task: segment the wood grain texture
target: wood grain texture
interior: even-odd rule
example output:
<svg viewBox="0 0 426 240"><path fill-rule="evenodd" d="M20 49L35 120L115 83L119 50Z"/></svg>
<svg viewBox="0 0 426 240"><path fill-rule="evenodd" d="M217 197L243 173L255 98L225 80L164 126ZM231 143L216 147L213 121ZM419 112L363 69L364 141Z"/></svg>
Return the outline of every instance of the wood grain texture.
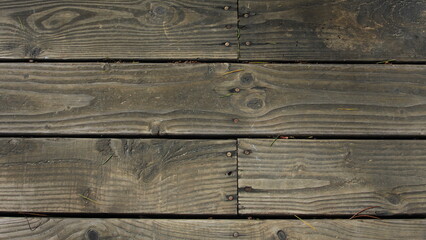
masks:
<svg viewBox="0 0 426 240"><path fill-rule="evenodd" d="M369 0L269 0L260 1L254 0L239 0L239 6L240 20L241 60L325 61L345 61L349 60L364 61L380 61L390 59L395 59L399 61L426 61L426 2L417 0L395 1ZM252 43L247 46L245 42Z"/></svg>
<svg viewBox="0 0 426 240"><path fill-rule="evenodd" d="M135 59L237 59L237 5L236 0L169 0L165 1L149 0L126 0L122 1L106 0L55 0L51 1L37 0L18 1L12 0L0 0L0 58L5 59L102 59L106 58ZM230 42L230 46L226 47L224 42ZM231 8L225 10L225 5Z"/></svg>
<svg viewBox="0 0 426 240"><path fill-rule="evenodd" d="M139 213L222 214L236 214L236 200L228 200L229 195L236 197L237 186L236 173L236 142L232 140L177 140L153 139L149 140L133 139L72 139L38 138L34 139L20 138L0 138L0 212L48 212L71 213ZM230 157L225 154L229 151L235 154Z"/></svg>
<svg viewBox="0 0 426 240"><path fill-rule="evenodd" d="M398 135L423 136L426 132L426 67L419 65L315 65L289 64L130 64L75 63L2 63L0 67L0 134L77 134L166 135L278 135ZM242 70L231 74L223 74L234 70Z"/></svg>
<svg viewBox="0 0 426 240"><path fill-rule="evenodd" d="M364 214L377 215L410 214L426 214L426 141L418 140L278 140L271 146L273 139L239 139L238 173L239 177L239 213L246 214L309 214L322 215L343 214L352 215L364 208L378 206ZM243 152L248 150L252 152L248 155Z"/></svg>
<svg viewBox="0 0 426 240"><path fill-rule="evenodd" d="M307 220L316 230L310 228L299 220L195 220L141 219L72 219L50 218L28 218L28 221L24 218L0 218L0 239L7 239L33 240L58 239L64 240L73 239L83 239L87 240L106 239L147 239L158 240L181 239L240 239L263 240L284 240L288 239L307 240L324 240L335 239L350 240L357 239L361 240L372 239L378 240L399 239L407 239L420 240L426 238L426 231L424 227L426 223L425 219L411 220L384 220L380 221L374 220Z"/></svg>

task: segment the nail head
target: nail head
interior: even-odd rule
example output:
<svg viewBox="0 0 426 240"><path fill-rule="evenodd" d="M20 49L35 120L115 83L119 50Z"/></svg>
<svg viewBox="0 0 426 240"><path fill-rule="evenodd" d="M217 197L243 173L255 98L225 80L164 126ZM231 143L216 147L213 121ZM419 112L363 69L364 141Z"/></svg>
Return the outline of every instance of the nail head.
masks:
<svg viewBox="0 0 426 240"><path fill-rule="evenodd" d="M244 150L244 154L247 155L251 154L252 151L250 150Z"/></svg>
<svg viewBox="0 0 426 240"><path fill-rule="evenodd" d="M234 196L230 195L228 197L229 202L230 201L234 200Z"/></svg>
<svg viewBox="0 0 426 240"><path fill-rule="evenodd" d="M239 233L238 232L234 232L233 235L233 237L239 237Z"/></svg>
<svg viewBox="0 0 426 240"><path fill-rule="evenodd" d="M243 17L248 18L249 17L249 13L245 13L244 15L243 13Z"/></svg>
<svg viewBox="0 0 426 240"><path fill-rule="evenodd" d="M226 6L225 5L224 10L226 10L226 11L230 9L230 6Z"/></svg>
<svg viewBox="0 0 426 240"><path fill-rule="evenodd" d="M225 45L227 47L229 47L231 45L230 42L225 42L224 46Z"/></svg>
<svg viewBox="0 0 426 240"><path fill-rule="evenodd" d="M252 43L249 41L245 42L246 47L247 46L250 46Z"/></svg>
<svg viewBox="0 0 426 240"><path fill-rule="evenodd" d="M237 93L241 91L240 90L239 88L235 88L234 91L235 92Z"/></svg>
<svg viewBox="0 0 426 240"><path fill-rule="evenodd" d="M226 154L228 157L232 157L232 153L231 152L227 152Z"/></svg>
<svg viewBox="0 0 426 240"><path fill-rule="evenodd" d="M235 123L238 123L239 121L239 119L235 119L237 118L233 119L234 124Z"/></svg>

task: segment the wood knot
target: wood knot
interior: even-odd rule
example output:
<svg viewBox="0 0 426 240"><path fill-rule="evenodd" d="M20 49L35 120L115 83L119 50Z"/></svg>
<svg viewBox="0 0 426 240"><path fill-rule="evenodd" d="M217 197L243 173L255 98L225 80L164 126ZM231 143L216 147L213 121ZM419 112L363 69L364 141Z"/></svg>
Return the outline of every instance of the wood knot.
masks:
<svg viewBox="0 0 426 240"><path fill-rule="evenodd" d="M86 237L85 235L86 240L98 240L99 238L99 234L96 230L90 229L86 232Z"/></svg>
<svg viewBox="0 0 426 240"><path fill-rule="evenodd" d="M263 101L261 99L257 98L252 98L254 99L250 99L247 103L247 107L248 107L255 110L262 108L264 105Z"/></svg>

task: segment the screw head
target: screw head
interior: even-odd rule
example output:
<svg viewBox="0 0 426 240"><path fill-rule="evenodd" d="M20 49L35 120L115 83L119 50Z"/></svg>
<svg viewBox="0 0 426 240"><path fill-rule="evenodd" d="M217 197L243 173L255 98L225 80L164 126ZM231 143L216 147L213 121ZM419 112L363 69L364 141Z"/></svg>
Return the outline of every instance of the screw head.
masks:
<svg viewBox="0 0 426 240"><path fill-rule="evenodd" d="M226 11L230 9L230 6L226 6L225 5L224 10L226 10Z"/></svg>
<svg viewBox="0 0 426 240"><path fill-rule="evenodd" d="M227 47L229 47L231 45L230 42L226 42L223 44Z"/></svg>
<svg viewBox="0 0 426 240"><path fill-rule="evenodd" d="M233 235L233 237L236 237L234 238L239 237L239 233L238 232L234 232Z"/></svg>
<svg viewBox="0 0 426 240"><path fill-rule="evenodd" d="M244 150L244 154L247 155L251 154L252 151L250 150Z"/></svg>
<svg viewBox="0 0 426 240"><path fill-rule="evenodd" d="M244 15L243 13L243 17L248 18L250 16L249 13L245 13Z"/></svg>
<svg viewBox="0 0 426 240"><path fill-rule="evenodd" d="M249 46L253 44L249 41L248 41L244 43L246 44L244 45Z"/></svg>
<svg viewBox="0 0 426 240"><path fill-rule="evenodd" d="M227 152L226 155L228 157L232 157L232 153L231 152Z"/></svg>

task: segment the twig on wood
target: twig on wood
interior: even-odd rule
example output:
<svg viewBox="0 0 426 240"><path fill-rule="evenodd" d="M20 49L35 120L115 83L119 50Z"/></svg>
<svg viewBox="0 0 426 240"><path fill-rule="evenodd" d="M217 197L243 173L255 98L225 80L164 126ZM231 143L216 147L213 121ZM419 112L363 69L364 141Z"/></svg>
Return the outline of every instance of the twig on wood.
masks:
<svg viewBox="0 0 426 240"><path fill-rule="evenodd" d="M359 217L368 217L381 219L379 218L374 216L368 215L361 215L359 214L373 208L377 208L380 206L371 206L373 207L368 207L361 210L356 213L350 218L348 219L353 219Z"/></svg>

